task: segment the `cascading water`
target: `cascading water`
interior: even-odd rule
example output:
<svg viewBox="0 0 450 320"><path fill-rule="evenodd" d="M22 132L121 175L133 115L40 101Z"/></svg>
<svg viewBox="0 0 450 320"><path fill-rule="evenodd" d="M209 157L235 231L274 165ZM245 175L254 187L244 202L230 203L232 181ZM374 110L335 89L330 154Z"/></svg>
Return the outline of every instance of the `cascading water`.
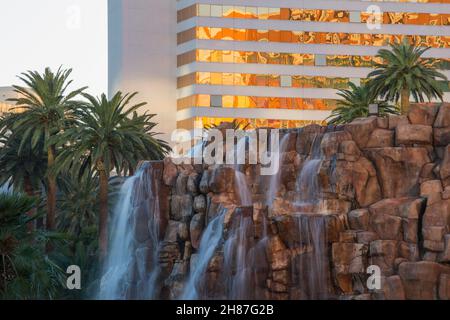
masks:
<svg viewBox="0 0 450 320"><path fill-rule="evenodd" d="M238 299L253 299L254 287L253 273L255 266L252 262L252 249L254 246L253 230L252 207L242 207L236 209L228 236L224 246L224 266L226 271L224 280L227 284L227 298L235 300Z"/></svg>
<svg viewBox="0 0 450 320"><path fill-rule="evenodd" d="M283 153L285 153L288 146L289 138L290 138L290 134L285 134L281 140L278 154L275 158L275 162L276 160L278 165L279 170L275 174L271 176L266 196L266 202L268 205L272 205L272 204L275 199L280 188L281 180L281 171L282 159Z"/></svg>
<svg viewBox="0 0 450 320"><path fill-rule="evenodd" d="M252 199L252 195L247 183L246 176L245 174L237 170L235 170L235 183L236 193L239 197L241 206L252 206L253 202Z"/></svg>
<svg viewBox="0 0 450 320"><path fill-rule="evenodd" d="M320 214L321 207L316 204L319 203L320 191L318 176L320 168L323 162L322 158L321 145L323 134L317 134L314 138L311 147L310 154L303 166L297 181L297 191L300 196L300 203L297 203L298 212L294 215L294 221L298 230L299 237L296 246L300 248L300 253L292 258L292 281L300 291L299 298L304 299L326 299L329 295L329 277L330 273L328 259L328 245L326 237L327 232L326 227L326 216Z"/></svg>
<svg viewBox="0 0 450 320"><path fill-rule="evenodd" d="M300 290L299 299L307 299L311 300L326 299L329 297L329 280L330 270L327 256L326 222L326 218L319 215L301 214L294 217L295 226L299 234L298 242L295 244L300 250L299 254L294 256L292 260L291 276L293 284Z"/></svg>
<svg viewBox="0 0 450 320"><path fill-rule="evenodd" d="M195 265L191 270L189 278L185 286L181 299L188 300L200 299L207 296L206 287L203 283L205 279L205 274L209 264L215 253L218 246L219 246L223 233L223 224L225 215L227 211L225 208L222 208L219 213L208 225L201 238L199 250Z"/></svg>
<svg viewBox="0 0 450 320"><path fill-rule="evenodd" d="M314 138L311 147L310 155L303 165L302 169L297 181L297 191L300 193L301 201L308 202L314 202L318 199L319 193L319 188L317 176L318 173L323 161L322 159L321 144L323 136L322 134L317 134Z"/></svg>
<svg viewBox="0 0 450 320"><path fill-rule="evenodd" d="M105 271L101 281L98 298L108 300L139 299L154 299L157 289L156 281L159 273L158 260L158 250L160 235L159 225L160 221L159 190L157 181L154 177L154 170L151 163L143 163L135 175L127 179L121 188L120 195L112 218L111 229L111 243L104 267Z"/></svg>
<svg viewBox="0 0 450 320"><path fill-rule="evenodd" d="M8 183L3 184L5 185L0 186L0 194L3 194L10 193L11 189L8 184Z"/></svg>

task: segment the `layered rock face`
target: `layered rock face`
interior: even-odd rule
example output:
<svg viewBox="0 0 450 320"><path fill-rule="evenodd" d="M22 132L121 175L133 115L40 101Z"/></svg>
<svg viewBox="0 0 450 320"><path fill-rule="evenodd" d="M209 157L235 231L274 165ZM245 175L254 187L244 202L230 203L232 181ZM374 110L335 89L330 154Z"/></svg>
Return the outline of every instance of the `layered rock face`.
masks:
<svg viewBox="0 0 450 320"><path fill-rule="evenodd" d="M170 158L163 161L164 170L160 183L170 191L161 200L162 216L169 217L164 238L160 243L159 258L161 291L158 298L175 299L186 296L186 290L195 291L195 299L450 299L450 104L418 104L412 106L408 116L372 117L356 120L350 124L338 127L322 127L315 125L282 133L281 169L276 176L260 176L261 165L230 166L226 165L175 165ZM249 192L253 205L243 204L242 198ZM380 270L380 286L370 276ZM245 174L245 183L237 179L236 171ZM202 237L206 232L210 246Z"/></svg>

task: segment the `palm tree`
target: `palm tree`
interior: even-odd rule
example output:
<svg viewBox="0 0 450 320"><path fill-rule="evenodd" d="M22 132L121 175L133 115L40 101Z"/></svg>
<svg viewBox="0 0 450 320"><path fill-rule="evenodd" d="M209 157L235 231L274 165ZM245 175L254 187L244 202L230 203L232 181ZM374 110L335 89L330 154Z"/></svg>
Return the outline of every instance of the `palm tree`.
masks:
<svg viewBox="0 0 450 320"><path fill-rule="evenodd" d="M2 147L0 150L0 185L8 184L13 187L15 191L22 191L30 196L34 196L35 192L46 182L42 179L45 175L47 163L46 155L43 151L44 140L38 141L38 148L31 148L31 140L24 143L20 152L19 151L22 140L21 135L11 131L9 128L18 114L9 114L0 118L0 124L6 125L0 129L0 144Z"/></svg>
<svg viewBox="0 0 450 320"><path fill-rule="evenodd" d="M377 94L383 99L397 102L400 98L402 114L409 111L410 97L412 95L416 102L425 102L424 96L429 100L436 98L442 100L443 96L443 91L438 79L447 80L446 76L437 71L438 63L429 59L425 59L422 57L425 52L431 48L425 47L412 46L405 38L405 41L391 45L391 50L383 49L379 50L377 57L382 59L384 63L375 63L376 70L372 71L368 76L371 80L370 85Z"/></svg>
<svg viewBox="0 0 450 320"><path fill-rule="evenodd" d="M20 194L0 194L0 299L52 299L56 298L65 281L65 275L62 269L55 264L48 256L42 254L46 240L44 235L38 237L35 233L28 233L26 226L36 217L29 217L25 214L37 206L37 199Z"/></svg>
<svg viewBox="0 0 450 320"><path fill-rule="evenodd" d="M43 74L33 71L29 71L18 77L27 87L13 86L15 92L18 94L19 98L9 99L9 101L15 102L18 107L25 111L15 118L16 120L11 128L21 136L21 143L19 147L19 154L23 150L27 143L31 142L32 149L38 148L41 141L44 141L43 148L47 154L47 215L46 224L47 230L54 230L55 226L56 204L56 178L52 171L55 162L56 150L55 145L50 142L50 138L65 128L66 128L70 121L69 113L71 109L76 103L74 99L87 88L85 87L71 92L67 92L69 85L73 82L69 79L72 69L65 70L59 69L54 74L50 68L46 68Z"/></svg>
<svg viewBox="0 0 450 320"><path fill-rule="evenodd" d="M163 158L170 149L166 143L155 138L156 133L152 132L157 123L151 122L154 115L148 114L138 115L136 111L147 103L142 103L130 105L131 101L137 93L123 95L120 91L110 101L104 94L99 98L86 94L83 96L88 100L87 104L81 106L76 111L76 125L62 133L58 139L60 145L64 145L63 151L57 156L58 170L69 168L81 173L88 169L93 168L99 175L99 238L100 256L103 260L107 250L108 194L108 183L111 171L115 169L118 174L126 173L136 166L140 160L158 160Z"/></svg>
<svg viewBox="0 0 450 320"><path fill-rule="evenodd" d="M377 101L376 96L369 85L365 84L361 86L357 86L353 83L349 83L350 89L340 89L337 94L344 99L339 100L337 108L333 110L331 114L327 119L331 119L327 122L331 125L345 124L350 122L357 118L369 116L369 104L378 104L380 117L389 114L398 114L398 109L383 101Z"/></svg>

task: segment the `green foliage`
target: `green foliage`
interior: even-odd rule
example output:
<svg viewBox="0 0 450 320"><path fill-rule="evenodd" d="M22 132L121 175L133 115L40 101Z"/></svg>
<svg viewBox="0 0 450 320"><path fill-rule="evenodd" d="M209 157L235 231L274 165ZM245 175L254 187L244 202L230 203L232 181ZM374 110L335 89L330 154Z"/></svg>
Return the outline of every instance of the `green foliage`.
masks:
<svg viewBox="0 0 450 320"><path fill-rule="evenodd" d="M97 231L96 225L97 223L97 216L98 204L97 206L98 179L93 173L87 172L80 176L72 174L68 172L64 172L59 178L58 183L61 195L58 200L58 210L59 214L57 223L58 229L77 237L84 235L96 236Z"/></svg>
<svg viewBox="0 0 450 320"><path fill-rule="evenodd" d="M38 143L37 148L32 148L30 138L28 141L24 140L20 133L16 133L11 130L12 124L18 116L17 114L9 114L0 118L0 143L3 147L0 150L0 186L8 182L16 190L24 192L36 190L43 184L47 165L47 161L46 154L42 151L44 143L42 138ZM23 147L19 150L22 143Z"/></svg>
<svg viewBox="0 0 450 320"><path fill-rule="evenodd" d="M63 270L46 255L42 254L44 251L45 244L48 239L46 233L34 232L29 232L26 225L37 217L29 217L26 213L30 211L37 206L37 199L19 194L0 194L0 298L5 299L53 299L58 297L64 285L65 276Z"/></svg>
<svg viewBox="0 0 450 320"><path fill-rule="evenodd" d="M71 168L82 173L86 170L95 169L98 161L102 161L108 173L114 169L119 173L126 173L134 169L141 160L161 160L171 148L163 141L155 138L157 134L152 131L157 124L150 120L156 115L145 113L141 115L137 114L138 109L147 103L142 103L130 105L132 99L137 93L123 95L119 91L110 101L104 94L98 99L90 95L84 95L88 102L79 106L74 113L76 120L74 125L56 138L59 146L64 146L63 150L57 158L58 170L62 170L66 168Z"/></svg>
<svg viewBox="0 0 450 320"><path fill-rule="evenodd" d="M54 74L48 67L43 74L28 71L19 77L26 87L14 86L15 91L20 98L9 100L25 111L17 114L8 114L0 118L0 186L6 182L13 186L13 194L0 195L0 299L75 299L91 297L98 286L99 268L99 246L98 242L99 226L99 172L101 168L108 175L114 170L120 175L127 175L143 160L161 160L171 149L164 141L157 139L154 129L157 124L152 121L154 114L138 114L138 109L146 103L131 104L136 94L123 94L119 92L109 101L104 94L99 99L85 93L83 102L75 100L86 88L68 92L70 70L58 70ZM45 231L35 223L47 215L47 222L53 208L44 197L51 191L56 195L57 219L57 232ZM78 265L82 271L82 290L65 290L66 268L70 265ZM17 192L33 193L41 198L33 198ZM104 189L108 190L108 180L103 179ZM50 188L57 181L58 189ZM114 195L109 201L114 202ZM114 186L109 189L114 192Z"/></svg>
<svg viewBox="0 0 450 320"><path fill-rule="evenodd" d="M379 50L377 57L383 59L383 63L375 63L376 70L372 71L369 75L370 80L370 86L375 93L385 100L398 102L401 95L402 90L407 90L409 94L413 96L416 102L425 102L425 97L429 100L436 98L442 100L443 94L442 87L437 79L447 80L446 76L436 70L439 65L439 61L423 58L423 54L431 48L427 47L420 47L411 45L408 41L402 41L404 42L392 44L390 50L384 49Z"/></svg>
<svg viewBox="0 0 450 320"><path fill-rule="evenodd" d="M70 92L66 91L73 81L68 79L72 71L71 69L65 70L59 69L54 73L47 67L42 75L35 71L29 71L18 77L27 87L13 86L15 92L18 94L19 98L8 99L13 102L21 109L26 110L16 117L12 129L21 133L22 141L19 150L23 148L25 144L31 141L31 147L36 148L41 141L45 141L43 147L47 149L48 138L68 126L72 122L71 110L77 103L74 99L86 89L86 87Z"/></svg>
<svg viewBox="0 0 450 320"><path fill-rule="evenodd" d="M376 95L368 84L357 86L350 82L350 89L341 90L337 93L343 100L339 100L337 108L333 110L331 114L328 118L328 123L331 125L336 125L349 123L357 118L369 116L369 105L376 103L379 107L379 116L385 116L389 114L398 114L398 109L394 106L390 105L383 101L376 101Z"/></svg>

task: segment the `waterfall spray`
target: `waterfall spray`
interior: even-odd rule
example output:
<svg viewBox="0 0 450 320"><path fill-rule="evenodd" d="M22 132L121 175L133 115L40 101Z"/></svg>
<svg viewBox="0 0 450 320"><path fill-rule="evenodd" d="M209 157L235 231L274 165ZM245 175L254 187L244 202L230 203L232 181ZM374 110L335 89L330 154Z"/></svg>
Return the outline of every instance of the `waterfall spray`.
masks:
<svg viewBox="0 0 450 320"><path fill-rule="evenodd" d="M227 211L225 208L222 208L219 213L208 225L201 238L197 261L194 269L190 271L190 275L183 292L181 299L190 300L201 299L204 295L205 288L202 282L203 282L209 264L215 253L223 234L223 223L225 215Z"/></svg>
<svg viewBox="0 0 450 320"><path fill-rule="evenodd" d="M144 163L133 177L128 178L120 189L120 196L112 217L111 230L111 242L108 254L105 262L104 271L100 286L99 299L113 300L134 299L153 299L156 294L156 282L159 272L158 261L158 252L160 233L159 227L160 219L159 196L158 184L154 178L154 170L151 163Z"/></svg>

